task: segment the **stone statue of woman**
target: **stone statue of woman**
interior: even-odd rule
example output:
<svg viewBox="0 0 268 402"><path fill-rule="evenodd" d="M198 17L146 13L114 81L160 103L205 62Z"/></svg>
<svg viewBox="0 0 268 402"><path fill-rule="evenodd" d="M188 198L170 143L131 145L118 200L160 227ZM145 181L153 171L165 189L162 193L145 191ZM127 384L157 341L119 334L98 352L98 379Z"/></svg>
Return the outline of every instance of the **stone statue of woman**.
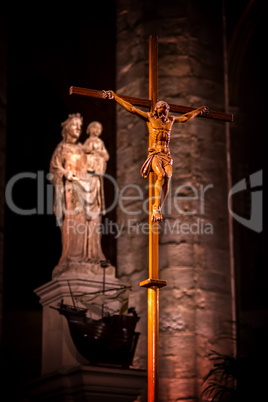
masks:
<svg viewBox="0 0 268 402"><path fill-rule="evenodd" d="M87 132L90 136L83 145L79 140L83 121L82 116L78 113L69 115L68 119L62 123L62 133L63 139L56 148L51 159L50 166L51 180L54 185L55 193L54 211L61 230L62 240L62 254L57 266L53 269L53 278L70 272L81 273L101 273L100 264L106 261L101 245L101 232L100 227L102 214L105 214L103 183L103 175L106 170L106 165L109 155L103 142L99 137L102 131L102 124L93 121L87 128Z"/></svg>

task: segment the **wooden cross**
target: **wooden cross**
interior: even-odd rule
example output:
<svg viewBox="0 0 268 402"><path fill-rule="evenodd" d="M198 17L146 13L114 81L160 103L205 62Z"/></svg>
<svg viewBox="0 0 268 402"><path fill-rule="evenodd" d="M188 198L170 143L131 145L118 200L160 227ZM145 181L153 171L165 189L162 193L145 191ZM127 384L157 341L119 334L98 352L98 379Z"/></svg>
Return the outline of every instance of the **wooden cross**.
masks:
<svg viewBox="0 0 268 402"><path fill-rule="evenodd" d="M153 402L158 400L158 370L159 338L159 289L167 284L166 281L158 279L158 249L159 245L158 234L158 222L152 222L151 218L153 203L153 190L156 179L156 175L152 172L149 176L149 245L149 278L139 284L140 286L148 288L148 381L148 402ZM152 110L157 102L158 94L158 44L156 36L151 36L149 42L149 99L144 99L117 94L125 100L135 106L148 107ZM72 86L70 89L70 94L81 95L94 98L105 99L104 95L102 91L76 87ZM233 115L231 114L220 112L210 110L207 114L203 115L202 118L208 118L231 122L233 121ZM182 113L192 112L194 108L169 103L170 111Z"/></svg>

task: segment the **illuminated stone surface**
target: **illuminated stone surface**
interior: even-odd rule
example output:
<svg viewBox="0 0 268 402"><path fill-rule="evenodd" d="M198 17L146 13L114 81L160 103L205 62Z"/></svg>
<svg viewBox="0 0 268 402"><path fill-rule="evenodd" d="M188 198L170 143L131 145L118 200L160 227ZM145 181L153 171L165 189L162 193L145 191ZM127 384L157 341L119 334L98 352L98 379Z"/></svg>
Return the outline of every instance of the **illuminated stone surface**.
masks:
<svg viewBox="0 0 268 402"><path fill-rule="evenodd" d="M227 332L230 336L231 306L230 273L228 244L227 185L224 123L198 119L185 126L175 127L171 137L171 151L174 160L170 199L166 201L165 219L161 226L159 257L160 267L160 278L167 280L168 286L160 291L160 401L196 400L200 393L203 378L210 368L207 355L212 349L228 353L232 350L232 342L219 340L219 335ZM148 37L154 32L159 38L159 98L168 102L196 107L203 103L216 110L224 110L223 73L221 15L221 5L211 3L208 11L202 3L192 7L188 1L181 1L179 11L176 1L156 4L126 1L118 1L117 20L117 92L131 96L148 97ZM129 280L133 287L132 299L141 318L137 329L142 332L136 352L135 361L136 367L145 368L147 355L146 334L147 311L146 292L139 288L139 281L144 280L148 271L148 234L140 229L148 219L143 207L147 192L145 182L140 175L140 168L147 154L147 129L145 123L117 108L117 159L117 176L120 189L131 182L141 187L145 195L143 200L135 201L135 211L140 210L139 214L131 215L119 207L117 212L118 222L125 224L122 235L118 239L118 276ZM129 219L136 223L136 227L128 231ZM174 201L174 194L182 196Z"/></svg>

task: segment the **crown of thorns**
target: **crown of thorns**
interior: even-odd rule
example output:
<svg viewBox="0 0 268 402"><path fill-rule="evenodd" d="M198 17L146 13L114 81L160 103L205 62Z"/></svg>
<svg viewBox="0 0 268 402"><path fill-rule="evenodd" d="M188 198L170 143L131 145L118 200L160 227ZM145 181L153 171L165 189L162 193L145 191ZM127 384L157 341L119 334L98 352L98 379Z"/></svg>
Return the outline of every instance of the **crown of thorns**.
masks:
<svg viewBox="0 0 268 402"><path fill-rule="evenodd" d="M155 104L155 108L153 109L157 110L156 109L164 107L165 108L169 110L170 108L169 104L167 102L163 101L159 101Z"/></svg>

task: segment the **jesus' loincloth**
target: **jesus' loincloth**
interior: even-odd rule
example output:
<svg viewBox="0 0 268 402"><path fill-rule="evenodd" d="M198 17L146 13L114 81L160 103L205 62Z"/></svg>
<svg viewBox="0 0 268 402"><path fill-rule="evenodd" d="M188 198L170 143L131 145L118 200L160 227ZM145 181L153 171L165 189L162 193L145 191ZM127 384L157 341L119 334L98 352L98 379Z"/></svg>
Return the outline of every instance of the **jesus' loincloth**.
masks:
<svg viewBox="0 0 268 402"><path fill-rule="evenodd" d="M160 169L163 168L168 165L172 165L173 161L170 155L162 152L161 151L157 151L153 148L149 148L148 150L149 152L148 156L146 160L143 164L141 168L141 173L142 177L147 178L150 172L152 172L152 166L153 158L159 167Z"/></svg>

